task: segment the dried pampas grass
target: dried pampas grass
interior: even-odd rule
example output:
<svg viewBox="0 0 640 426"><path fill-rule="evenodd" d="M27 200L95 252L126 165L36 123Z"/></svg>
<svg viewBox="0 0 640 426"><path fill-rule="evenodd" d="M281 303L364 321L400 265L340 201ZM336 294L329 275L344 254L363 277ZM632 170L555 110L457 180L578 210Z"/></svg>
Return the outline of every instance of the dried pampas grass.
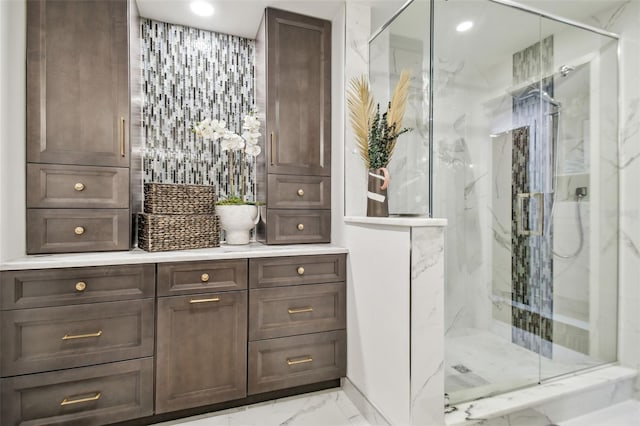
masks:
<svg viewBox="0 0 640 426"><path fill-rule="evenodd" d="M356 143L359 153L367 168L371 168L370 150L371 146L370 133L376 117L376 107L366 77L362 75L351 79L349 88L347 92L347 103L349 110L349 119L355 133ZM393 92L386 114L386 122L389 129L394 129L397 134L402 134L410 129L401 130L409 92L411 72L403 69ZM392 141L384 146L387 152L384 157L390 160L398 138L394 137Z"/></svg>

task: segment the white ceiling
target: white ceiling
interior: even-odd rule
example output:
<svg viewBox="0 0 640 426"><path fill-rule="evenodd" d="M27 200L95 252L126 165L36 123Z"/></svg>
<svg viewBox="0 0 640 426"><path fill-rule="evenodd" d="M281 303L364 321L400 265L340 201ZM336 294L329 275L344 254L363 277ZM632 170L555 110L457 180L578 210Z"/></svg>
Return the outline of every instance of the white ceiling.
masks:
<svg viewBox="0 0 640 426"><path fill-rule="evenodd" d="M265 7L273 7L330 20L334 18L340 9L344 7L345 0L206 0L214 6L216 12L210 17L199 17L192 13L189 6L191 0L136 0L141 16L156 20L251 38L255 37ZM626 0L515 0L519 3L559 16L582 22L590 22L589 17L606 9L615 8ZM372 5L372 25L377 26L392 16L393 12L402 6L407 0L348 0L346 1ZM452 7L456 2L464 9L477 9L487 2L484 0L461 0L451 2Z"/></svg>
<svg viewBox="0 0 640 426"><path fill-rule="evenodd" d="M191 12L189 5L191 0L136 0L141 17L218 32L254 39L265 8L272 7L283 9L320 18L331 20L344 5L344 0L205 0L213 5L215 11L212 17L200 17Z"/></svg>

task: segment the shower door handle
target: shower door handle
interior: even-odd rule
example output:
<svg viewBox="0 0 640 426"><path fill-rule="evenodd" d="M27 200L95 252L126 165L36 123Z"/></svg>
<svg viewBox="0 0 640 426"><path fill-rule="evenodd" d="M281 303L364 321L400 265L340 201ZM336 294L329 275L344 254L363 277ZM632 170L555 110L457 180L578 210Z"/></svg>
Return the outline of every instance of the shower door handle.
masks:
<svg viewBox="0 0 640 426"><path fill-rule="evenodd" d="M516 225L517 235L524 236L543 236L544 212L544 200L543 193L537 192L539 193L521 193L517 194L516 217ZM533 198L536 200L537 214L536 229L528 229L528 217L524 218L524 201L525 199L529 200ZM531 209L529 209L530 213Z"/></svg>

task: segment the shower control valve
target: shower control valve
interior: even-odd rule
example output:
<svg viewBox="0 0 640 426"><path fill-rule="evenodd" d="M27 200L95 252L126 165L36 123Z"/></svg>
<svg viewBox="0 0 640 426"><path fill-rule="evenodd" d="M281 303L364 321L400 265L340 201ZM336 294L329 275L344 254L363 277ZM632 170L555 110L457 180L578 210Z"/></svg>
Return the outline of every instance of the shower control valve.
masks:
<svg viewBox="0 0 640 426"><path fill-rule="evenodd" d="M575 193L576 197L581 198L587 197L588 193L587 187L577 187L575 191Z"/></svg>

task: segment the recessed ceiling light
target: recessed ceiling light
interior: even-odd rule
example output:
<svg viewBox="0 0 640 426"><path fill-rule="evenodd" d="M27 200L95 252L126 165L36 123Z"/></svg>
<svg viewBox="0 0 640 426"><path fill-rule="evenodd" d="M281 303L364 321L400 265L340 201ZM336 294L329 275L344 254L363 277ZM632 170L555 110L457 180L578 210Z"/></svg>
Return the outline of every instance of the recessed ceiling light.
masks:
<svg viewBox="0 0 640 426"><path fill-rule="evenodd" d="M473 22L471 21L464 21L457 25L456 30L459 32L463 32L467 31L473 27Z"/></svg>
<svg viewBox="0 0 640 426"><path fill-rule="evenodd" d="M193 1L190 5L191 11L200 16L209 16L213 15L214 11L213 6L209 3L202 1Z"/></svg>

